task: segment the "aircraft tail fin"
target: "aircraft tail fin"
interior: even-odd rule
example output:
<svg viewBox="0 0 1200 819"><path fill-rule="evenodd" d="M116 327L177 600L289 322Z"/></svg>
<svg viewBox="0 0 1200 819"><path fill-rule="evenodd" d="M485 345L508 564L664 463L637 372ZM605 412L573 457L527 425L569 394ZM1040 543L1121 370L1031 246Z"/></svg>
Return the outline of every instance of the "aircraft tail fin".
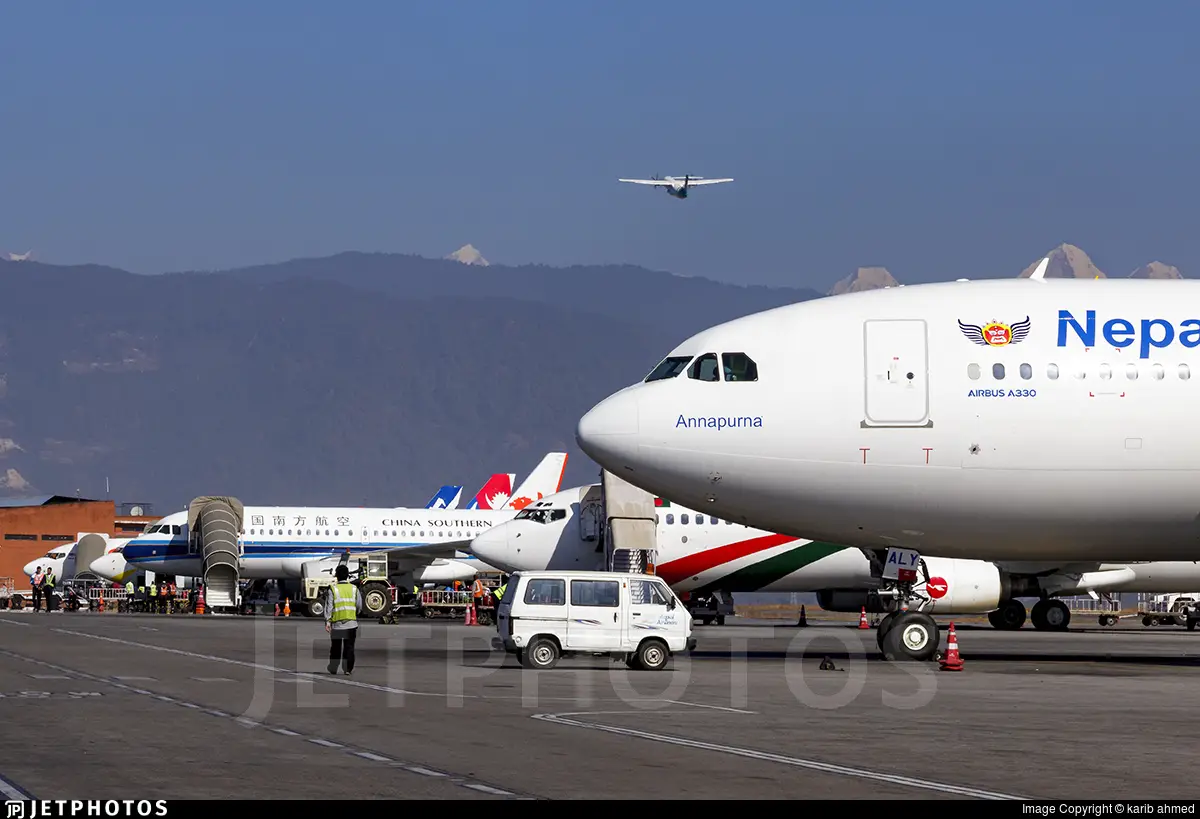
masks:
<svg viewBox="0 0 1200 819"><path fill-rule="evenodd" d="M518 510L537 500L560 491L568 455L565 451L548 453L514 493L512 499L504 508Z"/></svg>
<svg viewBox="0 0 1200 819"><path fill-rule="evenodd" d="M502 509L508 502L512 494L512 487L515 480L515 473L497 473L492 475L484 485L468 504L467 509L496 510Z"/></svg>
<svg viewBox="0 0 1200 819"><path fill-rule="evenodd" d="M464 486L458 485L445 485L438 490L425 506L426 509L456 509L460 500Z"/></svg>

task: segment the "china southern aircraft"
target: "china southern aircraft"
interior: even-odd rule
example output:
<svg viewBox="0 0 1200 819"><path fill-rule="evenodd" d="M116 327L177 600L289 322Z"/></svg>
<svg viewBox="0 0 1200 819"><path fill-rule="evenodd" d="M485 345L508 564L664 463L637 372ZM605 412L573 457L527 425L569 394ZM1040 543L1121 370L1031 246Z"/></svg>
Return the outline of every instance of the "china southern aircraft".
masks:
<svg viewBox="0 0 1200 819"><path fill-rule="evenodd" d="M654 570L685 600L718 592L815 592L822 609L841 612L891 612L897 604L872 594L881 585L862 550L759 530L656 499L656 561ZM1011 567L986 561L923 556L910 605L930 615L986 614L996 629L1019 629L1028 615L1019 597L1040 597L1029 618L1038 630L1065 630L1072 613L1055 595L1128 592L1168 592L1200 586L1200 563L1188 561L1129 564L1027 564ZM567 489L529 506L514 518L475 537L468 550L503 572L556 570L567 571L603 570L606 556L598 541L598 522L604 518L599 485ZM916 659L928 659L937 649L937 639L902 647ZM876 633L881 642L886 629Z"/></svg>
<svg viewBox="0 0 1200 819"><path fill-rule="evenodd" d="M656 176L649 179L618 179L622 182L663 187L669 195L681 199L686 199L690 188L695 186L725 183L735 181L731 178L711 179L686 175L682 177L667 176L660 178Z"/></svg>
<svg viewBox="0 0 1200 819"><path fill-rule="evenodd" d="M282 579L303 577L304 565L316 561L338 561L347 551L353 557L386 552L391 575L410 575L434 561L455 557L475 535L517 514L517 506L559 491L568 453L548 453L502 508L456 511L401 508L263 507L245 506L239 540L238 575L240 579ZM123 558L136 569L177 576L204 577L203 552L189 536L187 510L163 518L124 546ZM470 572L495 570L480 564L464 566Z"/></svg>
<svg viewBox="0 0 1200 819"><path fill-rule="evenodd" d="M636 486L712 515L799 537L863 548L886 593L909 600L920 555L1003 561L1122 563L1200 559L1200 517L1194 487L1200 476L1200 436L1192 432L1200 383L1190 379L1200 357L1200 282L1185 280L1046 280L1046 258L1029 279L951 282L851 293L776 308L709 328L676 347L644 380L605 399L578 421L577 440L584 451L609 471ZM931 619L910 611L906 623L935 628Z"/></svg>
<svg viewBox="0 0 1200 819"><path fill-rule="evenodd" d="M99 577L114 582L124 583L135 577L139 569L124 559L123 549L126 540L122 540L119 545L93 561L89 567L90 571ZM439 560L413 573L417 582L450 582L464 578L457 576L465 573L469 567L471 578L475 573L474 567L460 565L460 561ZM459 485L444 485L426 503L425 509L457 509L463 488ZM513 474L498 473L491 476L471 501L476 507L479 502L490 503L488 495L498 498L504 486L511 486ZM172 534L172 526L180 525L159 520L147 525L143 534ZM475 558L467 558L468 563Z"/></svg>

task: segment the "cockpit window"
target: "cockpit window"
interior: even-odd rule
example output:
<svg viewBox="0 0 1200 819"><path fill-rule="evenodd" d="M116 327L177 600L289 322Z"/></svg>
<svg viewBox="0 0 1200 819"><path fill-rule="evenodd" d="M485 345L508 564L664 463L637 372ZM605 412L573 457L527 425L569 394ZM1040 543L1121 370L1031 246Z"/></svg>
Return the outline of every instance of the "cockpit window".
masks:
<svg viewBox="0 0 1200 819"><path fill-rule="evenodd" d="M757 365L751 358L744 353L723 353L723 361L724 381L758 381Z"/></svg>
<svg viewBox="0 0 1200 819"><path fill-rule="evenodd" d="M709 382L715 382L720 380L718 368L717 355L714 353L708 353L697 358L688 371L688 377L695 380L699 380Z"/></svg>
<svg viewBox="0 0 1200 819"><path fill-rule="evenodd" d="M543 508L533 509L528 507L516 515L514 519L526 519L543 524L564 519L566 515L566 510L562 509L551 509Z"/></svg>
<svg viewBox="0 0 1200 819"><path fill-rule="evenodd" d="M688 364L691 360L691 356L677 356L664 358L644 380L644 383L674 378L684 371Z"/></svg>

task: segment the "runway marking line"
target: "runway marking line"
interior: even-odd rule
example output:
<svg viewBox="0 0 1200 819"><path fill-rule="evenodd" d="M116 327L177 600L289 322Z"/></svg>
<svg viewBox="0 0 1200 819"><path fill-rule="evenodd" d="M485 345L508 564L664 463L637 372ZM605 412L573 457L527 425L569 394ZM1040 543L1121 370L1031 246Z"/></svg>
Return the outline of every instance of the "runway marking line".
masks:
<svg viewBox="0 0 1200 819"><path fill-rule="evenodd" d="M54 628L53 631L64 634L168 653L192 658L217 662L287 675L309 681L321 680L390 694L431 697L448 696L439 693L407 690L347 679L343 677L296 671L264 664L205 654L167 647L65 629ZM484 699L480 696L463 694L455 697L465 699Z"/></svg>
<svg viewBox="0 0 1200 819"><path fill-rule="evenodd" d="M675 704L684 705L700 708L704 708L742 714L752 715L757 713L757 712L725 706L685 701L669 700L661 700L661 701Z"/></svg>
<svg viewBox="0 0 1200 819"><path fill-rule="evenodd" d="M457 775L403 762L365 749L351 747L318 737L308 737L298 732L277 726L270 726L241 717L236 717L219 709L211 708L131 686L111 678L90 674L29 657L0 648L0 654L80 678L89 680L208 714L220 718L230 719L248 728L263 727L277 734L305 740L310 743L349 753L363 759L384 764L423 776L445 779L458 786L494 795L526 800L536 797L498 788ZM0 793L11 799L33 799L31 795L10 781L0 777Z"/></svg>
<svg viewBox="0 0 1200 819"><path fill-rule="evenodd" d="M0 777L0 793L8 800L24 801L33 799L34 797L19 786L10 780Z"/></svg>
<svg viewBox="0 0 1200 819"><path fill-rule="evenodd" d="M707 750L728 755L783 764L836 775L865 779L927 790L992 800L1026 800L1027 797L988 791L967 786L962 786L805 759L674 736L571 719L568 717L584 715L588 712L576 712L556 714L533 714L533 718L545 722L600 731L702 750Z"/></svg>

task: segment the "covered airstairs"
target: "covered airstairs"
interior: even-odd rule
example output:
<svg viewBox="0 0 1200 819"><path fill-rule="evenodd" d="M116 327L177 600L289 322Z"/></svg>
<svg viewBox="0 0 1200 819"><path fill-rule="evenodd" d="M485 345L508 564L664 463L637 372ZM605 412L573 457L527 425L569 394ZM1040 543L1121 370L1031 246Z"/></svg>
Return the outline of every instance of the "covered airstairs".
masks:
<svg viewBox="0 0 1200 819"><path fill-rule="evenodd" d="M239 562L241 554L240 534L244 517L244 506L235 497L205 496L194 499L189 506L188 529L192 549L199 551L202 557L202 572L206 605L211 608L235 608L240 604L239 583Z"/></svg>

